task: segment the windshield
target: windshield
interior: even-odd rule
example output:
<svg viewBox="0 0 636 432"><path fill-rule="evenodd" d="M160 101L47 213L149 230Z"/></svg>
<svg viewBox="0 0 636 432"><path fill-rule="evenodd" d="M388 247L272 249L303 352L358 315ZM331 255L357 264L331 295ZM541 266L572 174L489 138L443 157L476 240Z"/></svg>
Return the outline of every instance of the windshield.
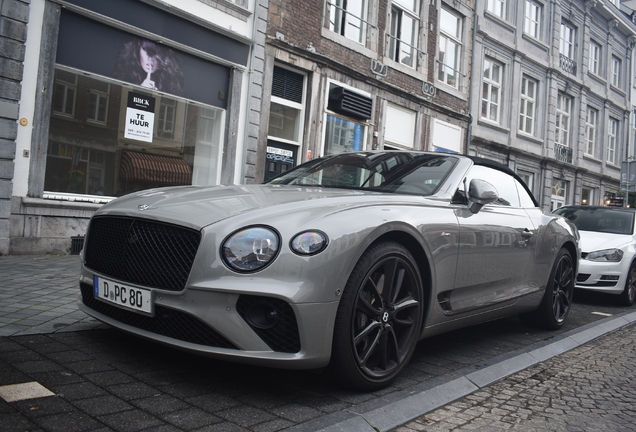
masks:
<svg viewBox="0 0 636 432"><path fill-rule="evenodd" d="M457 160L451 156L426 153L420 154L404 152L357 152L324 157L301 165L267 182L271 184L301 185L370 190L382 192L427 195L432 194L450 171Z"/></svg>
<svg viewBox="0 0 636 432"><path fill-rule="evenodd" d="M634 221L634 212L607 208L573 208L563 207L554 211L554 213L565 217L573 222L580 231L588 231L630 235L633 233Z"/></svg>

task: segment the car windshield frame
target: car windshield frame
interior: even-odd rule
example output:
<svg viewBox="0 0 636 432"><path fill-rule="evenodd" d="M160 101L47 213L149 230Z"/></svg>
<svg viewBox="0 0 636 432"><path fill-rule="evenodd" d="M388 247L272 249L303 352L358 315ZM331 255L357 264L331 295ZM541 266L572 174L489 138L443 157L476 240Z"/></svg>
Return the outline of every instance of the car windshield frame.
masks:
<svg viewBox="0 0 636 432"><path fill-rule="evenodd" d="M345 153L323 157L304 163L269 180L264 184L277 185L290 185L361 190L386 193L428 196L434 194L448 177L457 164L458 158L446 153L416 153L396 151L390 152L367 152Z"/></svg>
<svg viewBox="0 0 636 432"><path fill-rule="evenodd" d="M565 206L554 210L553 213L564 217L568 219L576 226L579 231L584 231L625 235L633 235L634 231L634 225L636 221L636 212L632 211L606 207L569 207Z"/></svg>

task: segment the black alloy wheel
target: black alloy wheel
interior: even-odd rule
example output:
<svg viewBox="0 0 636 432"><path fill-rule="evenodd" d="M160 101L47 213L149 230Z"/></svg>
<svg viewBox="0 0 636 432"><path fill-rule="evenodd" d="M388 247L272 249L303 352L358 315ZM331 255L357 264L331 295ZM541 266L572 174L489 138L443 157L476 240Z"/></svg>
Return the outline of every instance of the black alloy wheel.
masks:
<svg viewBox="0 0 636 432"><path fill-rule="evenodd" d="M573 298L575 281L574 276L575 271L574 262L569 251L563 247L557 255L550 274L542 301L538 308L531 312L522 314L521 319L525 322L543 328L555 330L560 328L565 322L571 308Z"/></svg>
<svg viewBox="0 0 636 432"><path fill-rule="evenodd" d="M628 272L624 290L620 295L619 299L621 304L625 306L632 306L636 301L636 262L631 264Z"/></svg>
<svg viewBox="0 0 636 432"><path fill-rule="evenodd" d="M569 253L561 253L555 267L556 269L551 276L552 278L552 307L554 320L560 325L564 322L570 310L572 303L574 287L574 268L572 260Z"/></svg>
<svg viewBox="0 0 636 432"><path fill-rule="evenodd" d="M375 390L389 385L408 362L414 350L420 332L423 312L423 290L419 272L410 253L400 244L389 242L374 246L364 254L351 275L339 307L334 334L334 344L330 368L340 383L362 390Z"/></svg>

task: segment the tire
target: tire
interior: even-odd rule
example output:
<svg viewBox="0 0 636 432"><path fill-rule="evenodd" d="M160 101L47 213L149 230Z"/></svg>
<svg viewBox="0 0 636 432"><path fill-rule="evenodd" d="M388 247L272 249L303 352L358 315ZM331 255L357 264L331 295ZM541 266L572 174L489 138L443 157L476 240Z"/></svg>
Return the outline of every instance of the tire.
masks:
<svg viewBox="0 0 636 432"><path fill-rule="evenodd" d="M632 306L636 301L636 262L631 264L628 272L627 279L624 290L619 296L619 301L621 305L626 306Z"/></svg>
<svg viewBox="0 0 636 432"><path fill-rule="evenodd" d="M415 348L421 328L424 306L422 282L418 268L410 252L398 242L383 242L373 246L364 253L356 265L346 284L337 312L334 331L331 361L326 371L336 383L358 390L371 391L380 389L389 385L409 361Z"/></svg>
<svg viewBox="0 0 636 432"><path fill-rule="evenodd" d="M574 273L574 264L570 253L563 247L557 255L551 272L541 304L535 311L521 315L523 321L543 328L555 330L561 328L565 322L570 310L572 303L575 282Z"/></svg>

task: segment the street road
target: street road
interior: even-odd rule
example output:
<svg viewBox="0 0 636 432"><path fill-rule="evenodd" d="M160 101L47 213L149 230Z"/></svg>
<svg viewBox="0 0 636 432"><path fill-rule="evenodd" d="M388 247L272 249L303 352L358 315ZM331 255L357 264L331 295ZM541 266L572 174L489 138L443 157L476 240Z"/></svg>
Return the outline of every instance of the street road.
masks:
<svg viewBox="0 0 636 432"><path fill-rule="evenodd" d="M0 400L0 431L40 430L69 432L101 430L105 427L119 431L166 430L245 431L274 431L293 427L293 431L314 431L335 421L344 411L367 406L380 406L396 395L430 382L450 380L465 373L466 369L490 364L538 342L554 339L564 332L629 310L615 305L613 297L590 293L577 293L572 313L564 328L556 332L543 331L524 325L516 317L500 320L434 337L420 342L411 363L393 386L375 393L363 393L346 390L324 379L319 372L279 370L222 362L182 352L133 337L112 329L66 332L0 338L0 385L37 381L57 396L9 403Z"/></svg>

